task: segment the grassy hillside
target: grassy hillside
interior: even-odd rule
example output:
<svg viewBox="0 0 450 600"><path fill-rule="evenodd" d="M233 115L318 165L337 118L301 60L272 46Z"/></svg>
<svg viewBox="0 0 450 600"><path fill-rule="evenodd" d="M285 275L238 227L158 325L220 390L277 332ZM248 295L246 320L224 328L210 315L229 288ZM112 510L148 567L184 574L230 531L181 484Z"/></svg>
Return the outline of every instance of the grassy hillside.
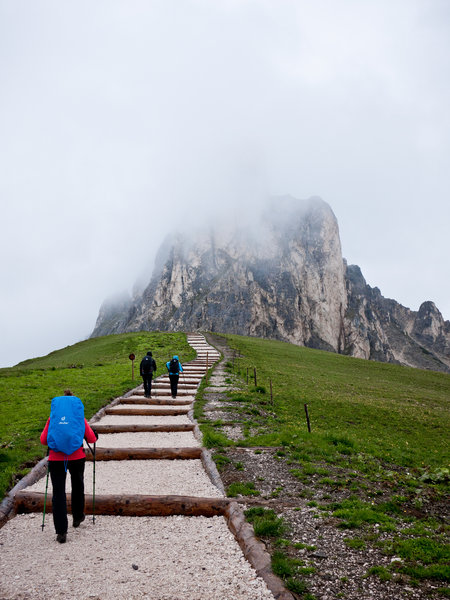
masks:
<svg viewBox="0 0 450 600"><path fill-rule="evenodd" d="M67 387L83 400L87 419L114 398L141 383L139 375L139 361L148 350L152 351L158 367L157 375L165 371L164 364L173 353L178 353L182 361L188 361L195 357L195 352L187 343L185 335L180 333L141 332L101 337L87 340L51 353L47 356L24 361L12 368L0 369L0 500L16 478L23 475L35 461L45 456L45 448L39 444L39 436L49 415L51 398L62 394ZM136 354L134 382L131 376L130 352Z"/></svg>
<svg viewBox="0 0 450 600"><path fill-rule="evenodd" d="M235 336L223 336L233 350L227 360L228 381L233 389L225 394L202 388L194 411L203 431L205 445L213 449L213 456L229 496L245 496L249 507L245 514L272 554L272 568L299 597L311 600L322 596L324 589L332 589L336 598L378 597L391 598L403 597L404 586L417 589L417 598L450 597L450 553L448 517L449 469L449 415L450 375L361 360L273 341ZM304 404L308 406L311 423L311 434L307 428ZM330 560L324 567L321 563L324 553ZM254 366L257 374L257 386L252 378ZM205 403L213 398L215 410ZM270 379L273 387L273 402L270 396ZM354 565L366 565L359 573Z"/></svg>
<svg viewBox="0 0 450 600"><path fill-rule="evenodd" d="M250 423L253 433L247 440L249 445L278 445L291 442L306 433L305 402L308 406L313 435L321 437L326 436L345 439L347 446L388 462L408 467L435 469L448 466L449 461L450 397L450 375L357 359L296 346L287 343L236 336L227 336L230 346L236 350L235 371L244 379L248 368L252 376L254 366L257 370L257 384L264 388L265 393L256 393L252 384L247 391L252 395L255 409ZM275 404L269 408L271 414L258 417L258 402L262 409L268 408L269 382L271 378Z"/></svg>

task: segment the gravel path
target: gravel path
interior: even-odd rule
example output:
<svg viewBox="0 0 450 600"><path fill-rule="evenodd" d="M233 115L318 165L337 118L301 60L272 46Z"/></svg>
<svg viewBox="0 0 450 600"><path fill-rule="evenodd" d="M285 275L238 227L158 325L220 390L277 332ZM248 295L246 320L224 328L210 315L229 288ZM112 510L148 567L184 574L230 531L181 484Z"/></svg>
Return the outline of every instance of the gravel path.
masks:
<svg viewBox="0 0 450 600"><path fill-rule="evenodd" d="M141 410L150 410L157 416L160 411L168 409L179 410L188 410L192 408L192 404L189 404L181 406L156 405L146 404L132 405L130 404L121 404L111 408L112 413L118 410L126 409Z"/></svg>
<svg viewBox="0 0 450 600"><path fill-rule="evenodd" d="M154 415L147 416L143 415L107 415L95 423L100 424L115 425L124 424L122 425L134 424L147 424L151 425L162 424L192 424L192 422L187 415L168 416ZM95 424L92 425L95 429Z"/></svg>
<svg viewBox="0 0 450 600"><path fill-rule="evenodd" d="M129 600L133 599L174 600L274 600L272 595L244 558L240 549L222 517L119 517L97 516L95 526L89 518L76 531L70 527L67 544L55 544L51 518L47 516L47 526L41 531L42 514L18 515L0 531L0 573L9 575L0 579L0 599L11 600L60 600L64 599L91 600Z"/></svg>
<svg viewBox="0 0 450 600"><path fill-rule="evenodd" d="M222 497L220 491L212 484L199 459L190 460L140 460L118 461L96 461L96 494L133 494L156 495L180 495L206 497ZM93 462L87 462L85 469L85 493L92 493L93 471ZM41 492L45 492L45 477L26 490ZM70 491L70 475L67 479L66 491Z"/></svg>
<svg viewBox="0 0 450 600"><path fill-rule="evenodd" d="M94 526L89 515L77 530L69 526L67 544L57 544L51 516L47 515L45 529L41 530L42 514L17 515L0 530L0 600L131 600L144 598L154 600L273 600L273 595L245 558L223 517L122 517L98 515ZM96 461L96 495L109 494L181 495L203 497L222 497L221 491L211 482L199 459L183 460ZM148 447L152 448L200 446L192 432L136 432L104 434L98 440L98 447ZM132 408L151 408L155 415L106 415L96 423L107 425L144 424L193 424L187 415L174 416L158 415L158 405L140 405ZM92 494L93 464L87 461L85 469L85 492ZM45 477L26 490L45 492ZM70 475L67 479L66 492L71 492ZM204 348L204 344L195 343L196 348ZM216 354L209 345L210 357ZM131 406L122 404L120 408Z"/></svg>
<svg viewBox="0 0 450 600"><path fill-rule="evenodd" d="M182 447L198 447L201 445L191 432L171 432L167 433L161 432L156 433L152 432L136 432L132 433L101 434L97 442L97 447L108 448L159 448Z"/></svg>

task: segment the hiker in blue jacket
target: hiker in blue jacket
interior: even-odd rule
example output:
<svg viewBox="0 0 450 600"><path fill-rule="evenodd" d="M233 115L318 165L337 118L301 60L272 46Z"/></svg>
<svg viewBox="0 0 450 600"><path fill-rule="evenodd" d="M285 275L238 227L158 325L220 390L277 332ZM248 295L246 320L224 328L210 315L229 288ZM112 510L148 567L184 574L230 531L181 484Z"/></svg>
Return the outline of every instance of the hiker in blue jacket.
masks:
<svg viewBox="0 0 450 600"><path fill-rule="evenodd" d="M174 355L172 359L166 363L167 370L168 370L171 388L172 399L175 399L177 395L178 382L179 378L179 373L183 371L182 365L179 361L178 355Z"/></svg>

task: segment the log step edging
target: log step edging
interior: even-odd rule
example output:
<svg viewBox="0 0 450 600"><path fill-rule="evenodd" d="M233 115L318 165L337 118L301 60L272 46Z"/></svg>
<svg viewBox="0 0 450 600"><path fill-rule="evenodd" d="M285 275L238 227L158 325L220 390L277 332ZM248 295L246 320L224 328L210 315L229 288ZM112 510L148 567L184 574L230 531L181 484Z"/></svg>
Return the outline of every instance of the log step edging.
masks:
<svg viewBox="0 0 450 600"><path fill-rule="evenodd" d="M187 400L165 399L153 398L133 397L131 398L121 398L120 405L144 405L167 406L184 406L192 404L192 400Z"/></svg>
<svg viewBox="0 0 450 600"><path fill-rule="evenodd" d="M176 416L187 415L189 411L188 409L163 409L159 410L131 408L112 408L105 411L107 415L112 415L145 416Z"/></svg>
<svg viewBox="0 0 450 600"><path fill-rule="evenodd" d="M266 550L264 544L255 536L253 528L246 520L244 515L240 507L236 501L232 501L224 510L224 516L228 526L238 543L244 555L256 572L265 582L267 586L277 600L294 600L294 596L285 588L283 581L272 572L271 565L271 556Z"/></svg>
<svg viewBox="0 0 450 600"><path fill-rule="evenodd" d="M168 495L164 496L150 495L117 495L95 494L95 515L131 516L166 516L175 515L212 517L224 515L225 509L230 502L228 498L217 498ZM41 492L29 492L25 490L17 493L15 497L15 507L17 513L43 512L45 494ZM85 494L85 514L93 514L93 494ZM51 494L47 494L46 512L52 512ZM67 493L66 497L69 513L71 510L71 495Z"/></svg>
<svg viewBox="0 0 450 600"><path fill-rule="evenodd" d="M194 446L192 447L143 448L110 448L96 447L96 460L102 461L135 460L179 460L184 459L188 460L197 459L201 459L202 455L202 448ZM92 461L93 457L92 453L88 451L86 454L86 460Z"/></svg>
<svg viewBox="0 0 450 600"><path fill-rule="evenodd" d="M104 434L138 432L161 432L165 433L194 431L195 426L192 422L191 424L185 423L178 424L101 424L93 426L98 433Z"/></svg>

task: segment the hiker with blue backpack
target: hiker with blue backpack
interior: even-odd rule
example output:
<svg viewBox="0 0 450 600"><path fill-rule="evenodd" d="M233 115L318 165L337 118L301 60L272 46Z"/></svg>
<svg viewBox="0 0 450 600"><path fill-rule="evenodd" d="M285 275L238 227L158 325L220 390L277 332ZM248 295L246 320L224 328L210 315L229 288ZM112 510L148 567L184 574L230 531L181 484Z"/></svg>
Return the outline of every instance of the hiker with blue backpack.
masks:
<svg viewBox="0 0 450 600"><path fill-rule="evenodd" d="M179 373L183 371L182 365L179 361L179 357L175 354L172 359L166 363L166 365L169 375L171 390L172 398L175 399L177 395L178 382L179 378Z"/></svg>
<svg viewBox="0 0 450 600"><path fill-rule="evenodd" d="M70 390L65 390L63 396L53 398L51 404L51 414L40 437L41 443L49 447L48 466L53 488L52 502L53 520L58 543L66 542L68 526L66 495L66 477L68 469L71 477L71 499L73 522L73 527L77 527L85 520L84 473L86 456L83 446L83 438L89 443L95 443L99 436L89 425L84 416L84 407L81 399L73 395Z"/></svg>

